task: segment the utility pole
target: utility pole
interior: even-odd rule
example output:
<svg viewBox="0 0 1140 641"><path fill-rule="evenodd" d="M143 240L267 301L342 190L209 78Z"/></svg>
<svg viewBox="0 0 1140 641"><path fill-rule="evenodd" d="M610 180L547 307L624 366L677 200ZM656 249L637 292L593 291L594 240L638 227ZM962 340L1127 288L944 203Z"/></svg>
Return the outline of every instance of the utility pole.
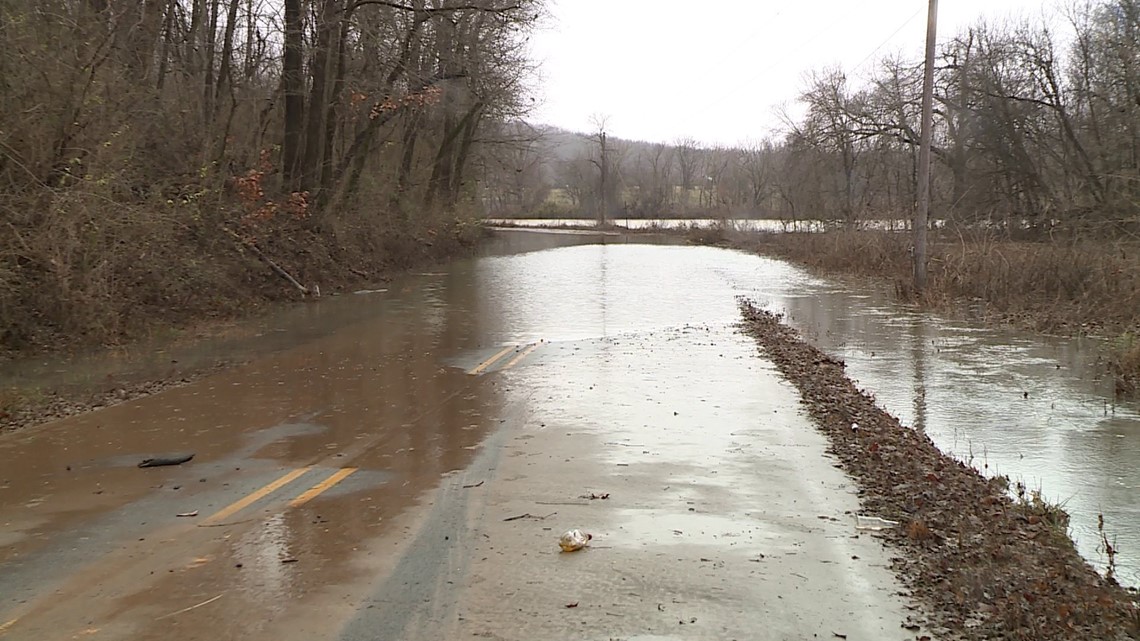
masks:
<svg viewBox="0 0 1140 641"><path fill-rule="evenodd" d="M931 187L931 154L933 119L932 113L934 70L936 47L938 0L929 0L925 66L922 103L921 141L920 145L918 176L918 200L914 226L914 283L916 292L921 292L925 289L927 281L927 233L930 207Z"/></svg>
<svg viewBox="0 0 1140 641"><path fill-rule="evenodd" d="M600 144L601 154L600 171L601 175L600 180L600 208L598 214L598 227L604 227L606 223L607 209L607 192L606 188L607 174L607 155L606 151L607 139L607 135L604 129L600 133Z"/></svg>

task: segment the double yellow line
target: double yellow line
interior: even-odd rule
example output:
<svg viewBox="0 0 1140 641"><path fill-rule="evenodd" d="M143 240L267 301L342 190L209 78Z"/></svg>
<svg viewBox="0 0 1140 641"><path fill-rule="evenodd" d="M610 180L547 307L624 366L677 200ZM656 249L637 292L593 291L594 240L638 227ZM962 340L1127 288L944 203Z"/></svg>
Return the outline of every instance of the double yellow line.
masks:
<svg viewBox="0 0 1140 641"><path fill-rule="evenodd" d="M513 367L537 349L542 343L538 342L529 345L525 348L520 350L520 346L514 345L509 345L468 371L467 373L471 375L478 375L483 373L506 356L513 351L518 353L499 370L504 371Z"/></svg>
<svg viewBox="0 0 1140 641"><path fill-rule="evenodd" d="M206 526L214 525L221 522L289 484L312 470L314 466L308 466L287 472L282 476L216 512L202 522L201 525ZM333 487L357 471L359 468L344 468L335 471L330 475L290 501L288 507L293 508L302 506Z"/></svg>

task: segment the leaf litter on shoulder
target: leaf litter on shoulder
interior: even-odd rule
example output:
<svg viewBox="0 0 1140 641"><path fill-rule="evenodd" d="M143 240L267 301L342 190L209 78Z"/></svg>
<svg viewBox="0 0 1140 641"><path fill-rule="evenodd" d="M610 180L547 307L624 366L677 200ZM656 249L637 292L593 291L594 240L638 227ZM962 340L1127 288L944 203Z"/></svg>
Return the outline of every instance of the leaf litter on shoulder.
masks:
<svg viewBox="0 0 1140 641"><path fill-rule="evenodd" d="M1033 641L1140 639L1140 614L1136 597L1112 581L1100 576L1079 554L1067 533L1067 514L1041 501L1018 501L1011 497L1004 478L985 478L975 470L941 452L929 437L905 426L881 409L846 376L844 364L805 342L776 315L741 300L744 332L754 338L787 380L794 384L809 415L830 440L829 450L860 486L859 495L863 511L900 522L900 526L875 534L902 553L892 559L893 569L920 602L927 606L930 623L964 639L1001 639Z"/></svg>

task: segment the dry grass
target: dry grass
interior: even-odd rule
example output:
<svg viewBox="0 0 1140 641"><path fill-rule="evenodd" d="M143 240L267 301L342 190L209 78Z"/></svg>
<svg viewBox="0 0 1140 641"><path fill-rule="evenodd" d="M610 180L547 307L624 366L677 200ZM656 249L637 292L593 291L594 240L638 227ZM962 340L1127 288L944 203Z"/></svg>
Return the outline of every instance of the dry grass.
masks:
<svg viewBox="0 0 1140 641"><path fill-rule="evenodd" d="M1116 381L1116 391L1120 394L1135 394L1140 391L1140 342L1134 333L1125 333L1113 342L1108 361L1109 370L1113 374Z"/></svg>
<svg viewBox="0 0 1140 641"><path fill-rule="evenodd" d="M1089 331L1099 329L1120 333L1136 326L1140 307L1140 247L1134 243L1078 242L1025 242L978 238L938 238L931 243L928 289L917 302L936 307L960 306L962 302L980 303L976 310L991 320L1007 320L1042 331ZM862 231L854 232L768 234L756 241L755 248L813 267L836 272L892 279L904 298L916 300L911 284L912 275L911 242L909 235Z"/></svg>
<svg viewBox="0 0 1140 641"><path fill-rule="evenodd" d="M1010 241L983 236L969 238L944 236L931 240L928 290L917 296L912 286L911 238L907 235L868 231L849 232L796 233L737 236L734 244L832 273L860 275L891 280L902 299L931 308L967 314L988 322L1002 322L1042 332L1087 333L1121 337L1111 342L1108 357L1120 393L1135 392L1140 381L1140 343L1134 339L1140 323L1140 245L1133 242L1081 241L1051 242Z"/></svg>
<svg viewBox="0 0 1140 641"><path fill-rule="evenodd" d="M75 189L20 199L5 196L0 202L6 232L0 235L0 357L128 341L160 330L250 314L273 302L297 299L300 293L224 230L237 227L240 210L222 195L205 202L160 200L115 201L111 194ZM482 231L471 216L420 213L414 220L372 211L351 212L321 220L293 220L286 216L255 231L256 243L262 252L304 284L329 293L364 282L377 282L390 272L465 251Z"/></svg>

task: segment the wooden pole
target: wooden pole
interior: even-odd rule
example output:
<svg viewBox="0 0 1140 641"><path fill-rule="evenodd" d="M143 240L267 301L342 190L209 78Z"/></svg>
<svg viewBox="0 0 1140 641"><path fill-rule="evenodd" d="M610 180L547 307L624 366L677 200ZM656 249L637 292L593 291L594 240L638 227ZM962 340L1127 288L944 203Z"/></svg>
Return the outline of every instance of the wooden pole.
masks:
<svg viewBox="0 0 1140 641"><path fill-rule="evenodd" d="M933 119L932 113L934 69L936 46L938 0L929 0L926 54L922 101L921 144L920 148L918 174L918 200L914 226L914 283L916 292L920 293L925 289L927 282L927 233L929 221L931 182L930 174Z"/></svg>
<svg viewBox="0 0 1140 641"><path fill-rule="evenodd" d="M607 137L606 133L603 129L600 134L601 159L600 168L601 175L600 180L600 186L601 190L600 199L600 207L598 215L598 227L605 227L607 213L606 209L607 201L607 192L606 188L607 174Z"/></svg>

